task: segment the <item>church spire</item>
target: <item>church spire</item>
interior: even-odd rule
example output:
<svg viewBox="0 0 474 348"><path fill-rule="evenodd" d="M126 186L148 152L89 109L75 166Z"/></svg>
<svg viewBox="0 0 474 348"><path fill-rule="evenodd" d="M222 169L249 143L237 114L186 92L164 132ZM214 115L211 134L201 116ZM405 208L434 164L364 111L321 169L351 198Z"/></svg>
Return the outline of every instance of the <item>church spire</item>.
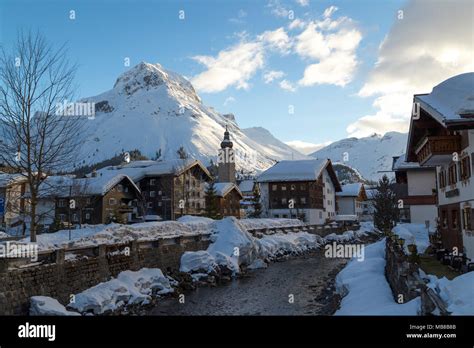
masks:
<svg viewBox="0 0 474 348"><path fill-rule="evenodd" d="M230 139L230 134L228 130L228 126L226 124L226 129L224 133L224 138L222 142L221 143L221 147L222 149L227 148L232 148L233 146L233 144L231 140Z"/></svg>

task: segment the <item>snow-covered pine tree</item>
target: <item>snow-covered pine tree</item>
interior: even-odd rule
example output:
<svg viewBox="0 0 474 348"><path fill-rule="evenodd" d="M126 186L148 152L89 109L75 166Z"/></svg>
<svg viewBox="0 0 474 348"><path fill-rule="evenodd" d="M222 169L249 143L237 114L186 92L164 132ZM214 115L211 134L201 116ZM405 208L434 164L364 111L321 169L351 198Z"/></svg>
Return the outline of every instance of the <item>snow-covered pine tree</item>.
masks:
<svg viewBox="0 0 474 348"><path fill-rule="evenodd" d="M205 203L206 201L205 213L206 217L214 219L219 219L221 218L218 207L217 197L217 193L215 187L214 181L211 181L208 185L205 192Z"/></svg>
<svg viewBox="0 0 474 348"><path fill-rule="evenodd" d="M391 230L395 225L399 218L399 212L397 198L396 194L392 188L390 181L386 175L385 175L379 180L374 197L374 225L382 231L387 232Z"/></svg>
<svg viewBox="0 0 474 348"><path fill-rule="evenodd" d="M262 213L262 207L260 201L261 197L259 188L257 184L255 184L253 190L253 197L252 199L253 211L250 215L250 217L255 218L260 218Z"/></svg>

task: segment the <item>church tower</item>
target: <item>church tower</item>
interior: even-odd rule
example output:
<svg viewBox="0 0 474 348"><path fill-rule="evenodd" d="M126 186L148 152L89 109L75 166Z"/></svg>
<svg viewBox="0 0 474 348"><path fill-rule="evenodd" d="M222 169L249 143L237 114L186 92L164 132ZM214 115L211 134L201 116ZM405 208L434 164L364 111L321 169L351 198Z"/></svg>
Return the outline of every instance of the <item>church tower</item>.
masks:
<svg viewBox="0 0 474 348"><path fill-rule="evenodd" d="M235 183L235 159L232 140L231 142L230 138L230 134L226 125L226 130L224 134L224 138L221 144L221 148L218 155L218 182L228 182Z"/></svg>

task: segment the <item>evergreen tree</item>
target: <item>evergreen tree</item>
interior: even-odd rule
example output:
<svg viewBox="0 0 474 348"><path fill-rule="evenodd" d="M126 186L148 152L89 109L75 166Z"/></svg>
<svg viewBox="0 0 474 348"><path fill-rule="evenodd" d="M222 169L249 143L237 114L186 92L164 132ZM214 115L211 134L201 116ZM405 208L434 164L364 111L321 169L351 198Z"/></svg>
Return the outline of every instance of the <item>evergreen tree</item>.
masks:
<svg viewBox="0 0 474 348"><path fill-rule="evenodd" d="M393 189L387 176L385 175L379 180L374 197L374 225L382 231L386 232L391 230L398 220L399 216L399 212L397 198L396 194Z"/></svg>
<svg viewBox="0 0 474 348"><path fill-rule="evenodd" d="M206 189L205 196L206 207L205 210L205 215L210 218L215 219L219 219L220 217L219 208L218 210L217 193L215 187L214 181L211 181L208 185Z"/></svg>
<svg viewBox="0 0 474 348"><path fill-rule="evenodd" d="M188 157L188 155L186 151L182 145L177 151L177 155L178 155L180 159L187 159Z"/></svg>
<svg viewBox="0 0 474 348"><path fill-rule="evenodd" d="M253 190L253 194L252 203L254 211L250 214L250 217L255 218L260 218L262 213L262 207L260 201L261 197L259 188L257 184L255 184Z"/></svg>

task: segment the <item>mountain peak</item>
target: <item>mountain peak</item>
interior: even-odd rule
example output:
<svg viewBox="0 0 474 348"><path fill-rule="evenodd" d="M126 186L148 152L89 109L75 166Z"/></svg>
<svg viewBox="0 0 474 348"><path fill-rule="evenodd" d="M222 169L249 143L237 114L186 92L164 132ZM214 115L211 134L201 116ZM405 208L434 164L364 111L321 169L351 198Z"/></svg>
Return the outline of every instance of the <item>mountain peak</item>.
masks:
<svg viewBox="0 0 474 348"><path fill-rule="evenodd" d="M113 88L116 90L129 96L140 91L148 91L163 88L167 90L169 94L177 96L185 96L196 102L200 103L201 100L196 93L192 85L187 79L180 75L164 68L158 63L154 64L142 61L129 70L120 75L116 81Z"/></svg>

